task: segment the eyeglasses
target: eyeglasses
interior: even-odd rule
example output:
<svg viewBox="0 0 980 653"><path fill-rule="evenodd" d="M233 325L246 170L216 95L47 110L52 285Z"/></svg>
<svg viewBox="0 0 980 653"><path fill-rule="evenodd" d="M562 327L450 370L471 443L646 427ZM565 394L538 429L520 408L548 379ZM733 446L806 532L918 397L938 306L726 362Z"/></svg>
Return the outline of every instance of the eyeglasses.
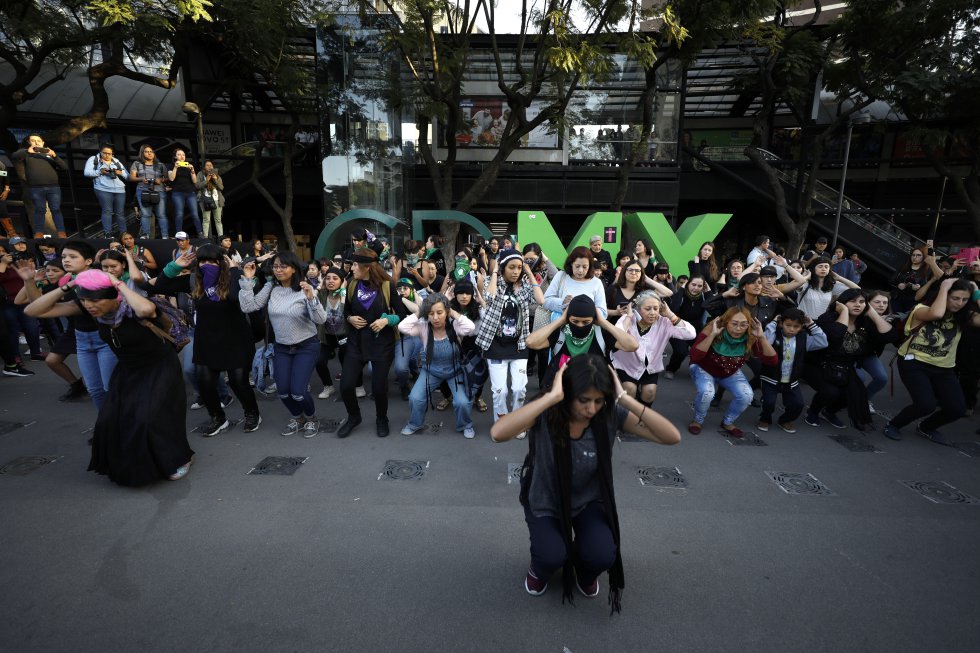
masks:
<svg viewBox="0 0 980 653"><path fill-rule="evenodd" d="M746 322L729 322L728 325L729 326L733 328L748 328L749 324Z"/></svg>
<svg viewBox="0 0 980 653"><path fill-rule="evenodd" d="M273 270L284 270L289 268L291 267L287 265L277 264L273 264L272 267Z"/></svg>
<svg viewBox="0 0 980 653"><path fill-rule="evenodd" d="M642 270L638 268L631 268L626 270L627 275L628 274L639 274L643 271Z"/></svg>

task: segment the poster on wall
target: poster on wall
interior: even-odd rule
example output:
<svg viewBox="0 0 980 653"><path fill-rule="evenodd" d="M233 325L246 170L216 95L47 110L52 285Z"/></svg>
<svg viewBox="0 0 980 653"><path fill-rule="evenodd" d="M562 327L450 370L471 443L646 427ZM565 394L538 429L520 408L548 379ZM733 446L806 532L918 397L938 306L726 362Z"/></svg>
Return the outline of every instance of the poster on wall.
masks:
<svg viewBox="0 0 980 653"><path fill-rule="evenodd" d="M463 117L463 126L454 134L458 147L483 148L495 148L499 146L501 137L506 127L510 114L510 109L503 98L484 98L474 97L461 100L461 106ZM547 123L539 126L521 138L520 148L559 149L558 136L556 132L549 133ZM526 112L527 120L533 120L547 106L548 102L532 102Z"/></svg>
<svg viewBox="0 0 980 653"><path fill-rule="evenodd" d="M206 125L204 127L204 138L206 153L211 154L221 153L231 148L231 130L229 126L225 125Z"/></svg>

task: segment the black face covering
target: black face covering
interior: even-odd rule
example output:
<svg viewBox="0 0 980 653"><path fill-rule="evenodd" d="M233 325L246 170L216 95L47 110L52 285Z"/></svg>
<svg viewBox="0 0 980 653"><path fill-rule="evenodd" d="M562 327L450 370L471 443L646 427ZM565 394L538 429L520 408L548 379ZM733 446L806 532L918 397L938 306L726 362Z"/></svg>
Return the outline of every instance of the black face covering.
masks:
<svg viewBox="0 0 980 653"><path fill-rule="evenodd" d="M596 309L594 301L590 298L584 295L578 295L571 300L568 307L567 318L590 318L594 320L596 315ZM577 326L569 322L569 327L572 335L577 338L585 338L593 329L593 325L581 326Z"/></svg>

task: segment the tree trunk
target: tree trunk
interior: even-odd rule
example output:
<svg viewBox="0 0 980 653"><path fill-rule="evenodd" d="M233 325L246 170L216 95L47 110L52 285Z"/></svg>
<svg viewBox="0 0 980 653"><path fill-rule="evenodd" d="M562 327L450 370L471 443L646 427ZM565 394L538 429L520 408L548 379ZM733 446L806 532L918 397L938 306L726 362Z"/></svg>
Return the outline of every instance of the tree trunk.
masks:
<svg viewBox="0 0 980 653"><path fill-rule="evenodd" d="M977 241L980 241L980 155L978 155L965 179L956 174L946 166L945 162L931 150L926 147L926 155L935 170L951 184L955 193L963 205L970 220Z"/></svg>
<svg viewBox="0 0 980 653"><path fill-rule="evenodd" d="M282 207L259 179L261 168L260 164L263 150L265 149L265 141L259 141L253 159L253 164L250 182L279 217L288 250L296 252L297 246L294 231L291 222L293 210L294 191L293 186L293 157L295 138L295 134L298 128L299 118L294 114L287 133L283 163L283 178L285 193L285 202Z"/></svg>

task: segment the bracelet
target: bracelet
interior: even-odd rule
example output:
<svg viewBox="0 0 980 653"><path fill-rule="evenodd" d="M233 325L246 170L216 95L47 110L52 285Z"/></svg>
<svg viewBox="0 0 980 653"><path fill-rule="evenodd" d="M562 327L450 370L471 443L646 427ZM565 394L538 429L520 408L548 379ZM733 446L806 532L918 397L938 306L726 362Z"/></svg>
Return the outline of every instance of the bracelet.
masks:
<svg viewBox="0 0 980 653"><path fill-rule="evenodd" d="M616 398L614 403L618 405L622 397L627 394L627 390L623 390Z"/></svg>
<svg viewBox="0 0 980 653"><path fill-rule="evenodd" d="M61 292L66 294L70 292L72 289L67 284L65 285L60 287Z"/></svg>
<svg viewBox="0 0 980 653"><path fill-rule="evenodd" d="M530 285L533 287L540 287L541 285L542 284L538 284L534 283Z"/></svg>

